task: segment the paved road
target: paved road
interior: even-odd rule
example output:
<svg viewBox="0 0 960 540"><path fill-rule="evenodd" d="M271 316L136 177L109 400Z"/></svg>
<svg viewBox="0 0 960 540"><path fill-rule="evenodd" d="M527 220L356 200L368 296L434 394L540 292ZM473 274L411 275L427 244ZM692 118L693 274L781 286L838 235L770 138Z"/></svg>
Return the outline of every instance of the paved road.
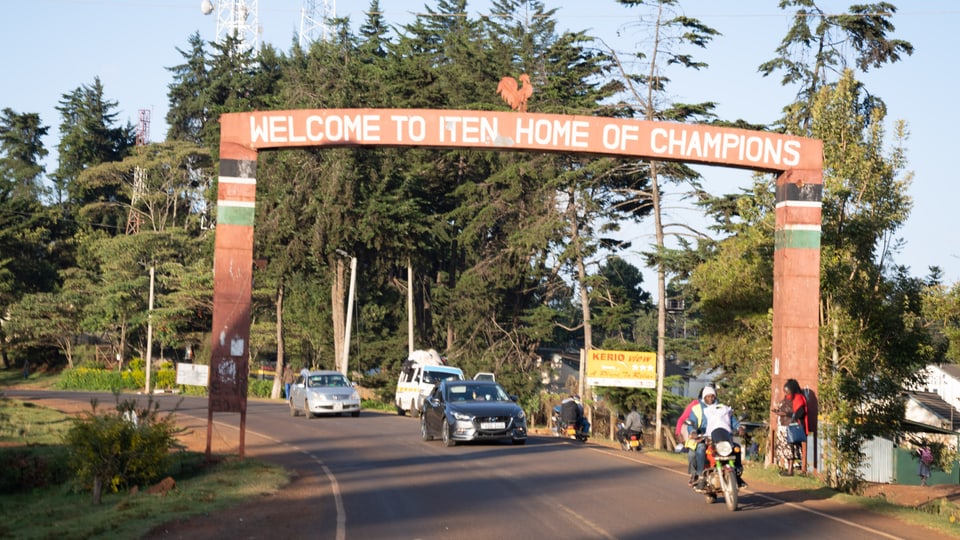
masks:
<svg viewBox="0 0 960 540"><path fill-rule="evenodd" d="M857 507L813 498L811 494L752 483L741 495L741 510L730 513L722 503L710 505L686 486L685 465L649 454L626 453L600 445L533 436L524 447L507 444L467 444L445 449L439 441L420 441L418 419L366 412L358 418L346 417L315 418L291 417L285 403L250 400L247 418L246 454L272 460L296 470L316 483L315 514L304 519L324 524L311 538L354 539L564 539L705 538L712 540L754 538L847 538L944 538L935 533L863 511ZM194 417L206 426L206 399L164 396L157 399L164 408L179 404L178 415ZM219 413L215 416L214 445L237 445L239 415ZM6 395L42 402L48 399L77 399L88 402L90 396L9 390ZM102 404L113 403L111 395L101 395Z"/></svg>

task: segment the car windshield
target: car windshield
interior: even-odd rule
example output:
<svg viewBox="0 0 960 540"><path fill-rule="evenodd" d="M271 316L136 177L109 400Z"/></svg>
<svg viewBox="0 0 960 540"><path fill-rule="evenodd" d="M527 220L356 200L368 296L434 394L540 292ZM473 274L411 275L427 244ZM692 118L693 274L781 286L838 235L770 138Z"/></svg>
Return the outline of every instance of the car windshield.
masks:
<svg viewBox="0 0 960 540"><path fill-rule="evenodd" d="M444 380L454 379L458 379L459 375L455 373L437 371L425 370L423 374L423 382L431 384L436 384Z"/></svg>
<svg viewBox="0 0 960 540"><path fill-rule="evenodd" d="M344 387L349 386L343 375L337 374L329 374L327 375L313 375L309 376L307 384L308 387Z"/></svg>
<svg viewBox="0 0 960 540"><path fill-rule="evenodd" d="M465 383L463 384L455 384L447 386L447 401L510 401L509 397L499 385L481 385Z"/></svg>

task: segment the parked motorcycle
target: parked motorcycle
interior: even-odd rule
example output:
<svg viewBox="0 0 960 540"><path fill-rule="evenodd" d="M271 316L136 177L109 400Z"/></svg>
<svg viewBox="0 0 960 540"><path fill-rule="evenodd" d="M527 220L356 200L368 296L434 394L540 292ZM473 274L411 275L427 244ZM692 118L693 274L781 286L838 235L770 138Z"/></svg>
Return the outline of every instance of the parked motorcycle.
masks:
<svg viewBox="0 0 960 540"><path fill-rule="evenodd" d="M713 432L705 441L707 462L703 473L704 487L695 490L704 494L708 505L716 502L718 496L723 496L727 508L731 511L736 511L738 507L739 482L736 467L736 454L740 452L740 447L735 445L729 432L719 429Z"/></svg>
<svg viewBox="0 0 960 540"><path fill-rule="evenodd" d="M636 451L638 452L642 450L642 435L632 431L628 436L625 431L625 425L623 421L617 422L617 432L616 436L622 450L627 451Z"/></svg>
<svg viewBox="0 0 960 540"><path fill-rule="evenodd" d="M553 408L552 423L555 435L561 437L578 440L584 442L589 438L590 425L586 419L582 420L580 432L578 432L575 425L571 423L569 424L562 420L560 404Z"/></svg>

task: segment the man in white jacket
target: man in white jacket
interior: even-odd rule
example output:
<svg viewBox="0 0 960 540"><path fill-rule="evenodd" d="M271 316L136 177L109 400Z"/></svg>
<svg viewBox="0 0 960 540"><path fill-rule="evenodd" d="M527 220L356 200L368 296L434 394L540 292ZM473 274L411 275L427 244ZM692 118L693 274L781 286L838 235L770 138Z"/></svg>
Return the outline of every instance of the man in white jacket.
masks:
<svg viewBox="0 0 960 540"><path fill-rule="evenodd" d="M727 433L731 441L734 430L736 430L742 434L742 429L737 418L733 415L733 411L730 406L720 403L716 396L715 391L711 387L709 394L714 399L708 399L708 390L704 390L704 403L703 412L706 425L706 434L714 437L715 430L722 430ZM746 486L741 477L742 469L741 453L738 445L734 443L736 449L735 454L735 466L740 487ZM702 488L702 479L698 486Z"/></svg>

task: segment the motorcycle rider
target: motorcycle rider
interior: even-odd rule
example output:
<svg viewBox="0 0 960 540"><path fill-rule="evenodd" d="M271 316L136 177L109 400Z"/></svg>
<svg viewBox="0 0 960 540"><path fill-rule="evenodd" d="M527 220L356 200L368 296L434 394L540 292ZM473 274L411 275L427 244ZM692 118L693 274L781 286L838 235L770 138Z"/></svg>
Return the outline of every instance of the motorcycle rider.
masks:
<svg viewBox="0 0 960 540"><path fill-rule="evenodd" d="M706 447L700 435L706 433L706 422L703 411L707 404L704 400L708 391L716 399L715 388L711 385L707 385L700 391L699 396L688 404L677 423L676 434L678 438L683 437L688 453L688 472L691 476L687 485L694 486L705 466L706 454Z"/></svg>
<svg viewBox="0 0 960 540"><path fill-rule="evenodd" d="M582 429L584 420L583 415L583 408L578 395L571 395L560 403L561 420L566 424L573 424L579 434Z"/></svg>
<svg viewBox="0 0 960 540"><path fill-rule="evenodd" d="M732 441L732 434L735 429L742 435L744 430L735 416L731 407L718 401L715 391L711 390L711 399L707 400L708 394L706 389L704 393L704 399L706 406L703 410L706 423L706 433L719 440L721 437ZM742 479L742 470L741 454L738 443L733 442L734 449L735 467L739 487L745 487L745 483ZM698 490L704 488L703 468L699 468L698 472L699 478L697 485ZM718 430L725 432L724 434L714 434ZM704 459L705 457L705 444L704 446ZM698 444L698 453L700 448Z"/></svg>
<svg viewBox="0 0 960 540"><path fill-rule="evenodd" d="M632 405L630 412L626 417L622 428L618 433L618 440L622 442L628 439L632 435L642 436L642 431L644 427L644 423L642 417L638 411L636 405Z"/></svg>

